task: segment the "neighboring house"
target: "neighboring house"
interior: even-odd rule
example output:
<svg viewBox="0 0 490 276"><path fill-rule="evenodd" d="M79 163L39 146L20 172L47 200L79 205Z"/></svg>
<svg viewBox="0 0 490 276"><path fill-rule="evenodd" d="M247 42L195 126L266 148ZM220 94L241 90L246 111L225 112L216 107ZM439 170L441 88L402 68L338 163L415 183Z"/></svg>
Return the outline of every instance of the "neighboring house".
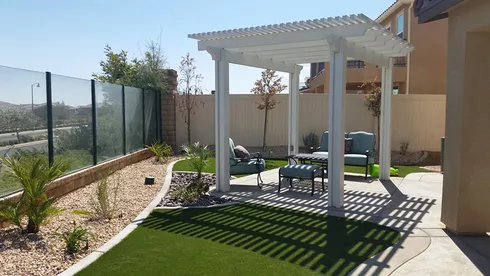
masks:
<svg viewBox="0 0 490 276"><path fill-rule="evenodd" d="M393 85L395 94L446 94L447 38L448 34L448 23L446 19L420 25L413 13L413 0L398 0L376 19L378 23L415 46L415 50L406 57L394 58ZM356 93L360 91L359 86L366 81L376 81L380 86L381 74L381 69L360 60L347 60L347 93ZM329 63L311 63L310 74L310 88L309 93L329 93L329 74L330 70Z"/></svg>

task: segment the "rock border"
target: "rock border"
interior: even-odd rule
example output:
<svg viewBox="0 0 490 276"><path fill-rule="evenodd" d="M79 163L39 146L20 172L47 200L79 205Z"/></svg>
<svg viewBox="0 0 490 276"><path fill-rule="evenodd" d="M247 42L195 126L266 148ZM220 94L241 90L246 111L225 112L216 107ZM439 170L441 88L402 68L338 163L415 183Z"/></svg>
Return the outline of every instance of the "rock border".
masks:
<svg viewBox="0 0 490 276"><path fill-rule="evenodd" d="M58 275L59 276L69 276L74 275L82 270L94 262L101 256L112 248L120 242L139 226L144 220L155 208L168 191L169 190L172 176L172 169L175 163L182 159L179 159L172 162L167 166L165 179L163 185L161 189L155 197L145 209L139 213L139 215L128 225L121 231L103 245L95 250L91 253Z"/></svg>

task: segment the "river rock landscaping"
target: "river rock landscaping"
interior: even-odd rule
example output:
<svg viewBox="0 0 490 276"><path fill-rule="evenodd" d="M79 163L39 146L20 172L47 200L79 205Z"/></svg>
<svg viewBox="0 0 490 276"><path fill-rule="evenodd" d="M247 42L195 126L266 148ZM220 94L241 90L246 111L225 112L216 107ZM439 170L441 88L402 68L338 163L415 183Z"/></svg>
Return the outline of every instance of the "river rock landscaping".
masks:
<svg viewBox="0 0 490 276"><path fill-rule="evenodd" d="M188 184L197 179L197 173L189 172L172 172L172 180L170 185L169 190L158 206L161 207L168 207L191 206L209 206L226 203L231 201L231 198L224 198L208 195L210 194L205 194L194 200L189 201L180 199L176 196L176 192L181 189L187 186ZM205 185L212 186L216 184L216 175L204 173L201 178L201 180Z"/></svg>
<svg viewBox="0 0 490 276"><path fill-rule="evenodd" d="M38 234L21 234L20 230L13 225L0 230L0 275L57 275L105 243L118 233L134 219L151 201L162 187L165 178L167 163L155 163L151 158L129 166L108 177L109 182L119 179L120 183L117 199L117 211L115 217L110 220L97 220L84 216L72 214L73 210L90 210L90 200L94 195L97 182L93 183L60 198L54 206L65 209L62 213L52 217L48 224L43 226ZM81 226L87 229L94 235L95 239L90 238L88 250L72 256L65 253L65 243L61 238L55 235L67 229L73 229L74 225ZM144 185L144 176L153 176L155 180L155 185Z"/></svg>

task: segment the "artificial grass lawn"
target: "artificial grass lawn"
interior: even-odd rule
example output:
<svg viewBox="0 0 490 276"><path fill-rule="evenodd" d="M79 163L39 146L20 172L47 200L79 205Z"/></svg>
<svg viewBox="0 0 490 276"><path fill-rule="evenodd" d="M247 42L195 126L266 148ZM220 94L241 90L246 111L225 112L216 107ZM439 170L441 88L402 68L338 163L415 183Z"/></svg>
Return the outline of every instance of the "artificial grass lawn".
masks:
<svg viewBox="0 0 490 276"><path fill-rule="evenodd" d="M404 177L410 173L421 172L429 172L429 171L416 166L393 166L399 170L398 177ZM269 170L281 167L288 164L286 160L271 160L267 159L266 162L266 170ZM189 164L186 160L182 160L174 164L173 171L193 171ZM354 173L365 174L365 168L363 167L349 166L345 166L345 172ZM215 158L210 158L209 165L205 168L204 172L211 173L215 173Z"/></svg>
<svg viewBox="0 0 490 276"><path fill-rule="evenodd" d="M203 275L217 276L242 275L262 275L266 276L281 275L346 275L359 264L400 240L400 233L390 228L367 222L352 220L331 216L310 213L283 208L249 203L242 203L218 208L156 210L134 231L124 240L77 275L170 275L174 276Z"/></svg>

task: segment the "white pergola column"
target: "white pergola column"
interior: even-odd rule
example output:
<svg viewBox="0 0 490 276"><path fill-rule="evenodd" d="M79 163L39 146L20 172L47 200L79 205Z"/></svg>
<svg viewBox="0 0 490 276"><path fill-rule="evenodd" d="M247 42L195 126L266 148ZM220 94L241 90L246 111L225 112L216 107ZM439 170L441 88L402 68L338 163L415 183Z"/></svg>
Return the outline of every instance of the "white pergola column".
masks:
<svg viewBox="0 0 490 276"><path fill-rule="evenodd" d="M298 140L299 132L298 134L299 114L299 85L300 69L297 65L293 73L289 73L289 84L288 107L288 155L295 154L299 153L299 144Z"/></svg>
<svg viewBox="0 0 490 276"><path fill-rule="evenodd" d="M329 154L328 159L328 205L331 207L342 208L344 201L344 160L345 134L345 103L347 63L347 58L345 52L345 40L340 38L329 41L331 51L330 56L330 76L329 99L329 133L328 148Z"/></svg>
<svg viewBox="0 0 490 276"><path fill-rule="evenodd" d="M220 192L226 192L230 190L230 176L229 143L229 62L226 60L225 49L214 49L209 51L215 61L215 137L216 171L216 190Z"/></svg>
<svg viewBox="0 0 490 276"><path fill-rule="evenodd" d="M390 60L387 66L382 66L382 84L381 105L380 128L380 145L378 145L379 151L380 175L381 180L390 180L391 154L391 106L393 91L393 61L390 57Z"/></svg>

